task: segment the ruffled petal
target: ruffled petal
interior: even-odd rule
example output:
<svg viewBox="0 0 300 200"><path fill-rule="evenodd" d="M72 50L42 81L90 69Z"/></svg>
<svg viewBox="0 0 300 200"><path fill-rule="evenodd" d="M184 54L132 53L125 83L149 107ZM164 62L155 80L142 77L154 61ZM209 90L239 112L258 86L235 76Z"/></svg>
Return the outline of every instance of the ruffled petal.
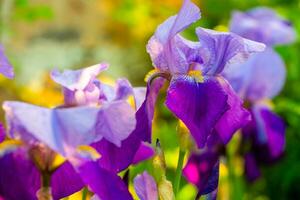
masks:
<svg viewBox="0 0 300 200"><path fill-rule="evenodd" d="M149 84L148 87L146 97L143 103L140 107L136 114L137 125L134 130L129 136L128 138L123 141L120 147L116 146L110 142L103 140L92 145L101 155L101 157L98 162L100 166L104 168L115 172L119 172L123 170L128 167L132 163L137 152L140 146L142 141L152 142L151 141L152 123L154 111L155 102L160 89L164 82L162 79L156 79L152 82L151 87Z"/></svg>
<svg viewBox="0 0 300 200"><path fill-rule="evenodd" d="M51 73L51 78L56 82L66 88L72 91L79 90L84 90L93 79L95 79L98 74L108 68L108 64L103 63L96 65L78 70L65 70L65 71L61 73L57 70L53 70Z"/></svg>
<svg viewBox="0 0 300 200"><path fill-rule="evenodd" d="M157 186L155 181L154 178L145 171L141 174L137 175L134 179L134 187L137 194L140 200L157 200L158 198Z"/></svg>
<svg viewBox="0 0 300 200"><path fill-rule="evenodd" d="M7 77L8 78L12 79L13 77L14 79L14 73L13 68L9 61L6 57L4 53L4 50L1 44L0 47L0 73Z"/></svg>
<svg viewBox="0 0 300 200"><path fill-rule="evenodd" d="M114 173L104 169L100 167L99 166L96 162L87 162L78 167L78 170L82 178L82 179L89 187L100 199L111 200L134 200L129 192L127 187L121 178Z"/></svg>
<svg viewBox="0 0 300 200"><path fill-rule="evenodd" d="M264 44L245 39L233 33L219 32L213 30L201 28L197 28L196 30L199 40L203 47L207 52L206 56L209 57L202 59L206 61L204 64L205 68L204 69L204 73L210 75L215 75L221 73L226 66L235 63L241 63L247 60L249 56L253 53L260 52L264 50L266 46Z"/></svg>
<svg viewBox="0 0 300 200"><path fill-rule="evenodd" d="M217 80L212 78L206 80L202 83L198 82L193 78L188 76L178 76L173 78L167 92L166 102L165 103L168 108L181 120L182 120L189 129L197 144L199 148L203 147L205 144L208 136L213 130L217 122L220 118L229 108L227 104L227 96L226 94Z"/></svg>
<svg viewBox="0 0 300 200"><path fill-rule="evenodd" d="M236 92L243 98L249 100L253 102L266 98L272 98L277 95L283 87L285 80L286 75L286 71L284 63L280 56L276 52L270 48L267 48L265 51L251 56L248 61L243 64L231 65L226 67L223 74L230 83Z"/></svg>
<svg viewBox="0 0 300 200"><path fill-rule="evenodd" d="M235 132L239 129L245 126L251 119L251 115L243 106L243 102L237 95L233 90L229 83L224 79L220 77L218 79L224 90L228 96L227 103L228 104L230 108L225 112L221 118L220 118L215 127L216 132L218 133L224 144L227 144L230 140Z"/></svg>
<svg viewBox="0 0 300 200"><path fill-rule="evenodd" d="M131 95L133 95L133 89L130 83L127 79L118 79L116 82L116 95L115 100L125 100Z"/></svg>
<svg viewBox="0 0 300 200"><path fill-rule="evenodd" d="M186 50L179 47L178 43L184 43L186 41L176 35L185 29L200 18L200 11L198 7L189 0L185 0L181 9L178 14L169 18L157 28L155 34L149 41L147 47L147 51L150 55L154 66L163 71L167 71L173 73L186 73L188 69L189 65L187 57ZM187 43L186 48L190 47Z"/></svg>
<svg viewBox="0 0 300 200"><path fill-rule="evenodd" d="M279 16L272 10L269 8L259 7L244 13L240 12L233 12L232 17L230 24L230 30L235 33L243 37L256 41L264 43L269 46L292 43L296 38L296 33L294 28L289 21L285 20Z"/></svg>
<svg viewBox="0 0 300 200"><path fill-rule="evenodd" d="M205 152L201 154L192 154L183 170L183 174L188 181L193 184L197 186L200 195L211 193L217 188L218 185L219 175L219 155L215 153L208 151Z"/></svg>

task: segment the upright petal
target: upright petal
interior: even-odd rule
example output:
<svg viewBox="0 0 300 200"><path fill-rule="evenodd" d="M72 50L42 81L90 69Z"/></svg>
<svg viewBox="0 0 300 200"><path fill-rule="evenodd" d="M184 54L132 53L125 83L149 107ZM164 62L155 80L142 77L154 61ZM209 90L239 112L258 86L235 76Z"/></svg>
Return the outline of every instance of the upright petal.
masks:
<svg viewBox="0 0 300 200"><path fill-rule="evenodd" d="M104 63L102 63L93 66L78 70L65 70L65 71L61 73L57 70L53 70L51 74L51 78L56 82L63 86L64 87L72 91L77 90L84 90L93 79L95 79L98 74L102 71L107 69L108 65Z"/></svg>
<svg viewBox="0 0 300 200"><path fill-rule="evenodd" d="M158 93L164 82L162 79L155 79L150 86L148 85L146 97L143 103L140 107L136 114L136 118L137 122L134 131L130 134L128 138L122 141L120 148L105 139L92 145L101 155L101 157L98 162L101 167L115 172L119 172L123 170L133 163L135 157L140 146L142 141L152 142L151 141L152 123L154 111L155 104Z"/></svg>
<svg viewBox="0 0 300 200"><path fill-rule="evenodd" d="M212 78L206 80L202 83L198 82L193 78L189 76L179 76L173 78L167 92L166 102L165 103L168 108L181 120L182 120L189 129L197 144L199 148L204 146L209 135L213 130L217 122L220 118L229 108L227 104L227 98L228 98L226 94L217 80Z"/></svg>
<svg viewBox="0 0 300 200"><path fill-rule="evenodd" d="M260 52L264 50L266 46L264 44L245 39L233 33L219 32L207 29L201 28L197 28L196 32L198 36L200 42L203 48L206 49L208 58L202 59L206 61L204 64L205 68L204 69L204 73L209 75L213 75L221 73L226 66L235 63L241 63L247 60L249 56L253 53Z"/></svg>
<svg viewBox="0 0 300 200"><path fill-rule="evenodd" d="M230 107L219 120L216 125L215 128L216 132L218 133L224 144L227 144L230 140L235 132L239 129L243 127L251 120L251 116L249 112L244 108L243 107L243 102L237 95L233 90L228 82L224 79L220 77L218 79L224 90L228 96L227 103Z"/></svg>
<svg viewBox="0 0 300 200"><path fill-rule="evenodd" d="M138 196L141 200L157 200L158 198L157 186L155 181L154 178L145 171L141 174L137 175L134 179L134 187L136 192Z"/></svg>
<svg viewBox="0 0 300 200"><path fill-rule="evenodd" d="M215 153L208 151L207 151L200 154L192 154L183 170L183 174L188 181L197 186L198 190L201 195L210 193L216 189L218 185L219 171L219 164L218 160L219 155Z"/></svg>
<svg viewBox="0 0 300 200"><path fill-rule="evenodd" d="M13 68L10 63L6 57L4 53L4 50L1 44L0 47L0 73L7 77L8 78L12 79L14 76Z"/></svg>
<svg viewBox="0 0 300 200"><path fill-rule="evenodd" d="M244 99L249 100L253 102L263 99L268 98L272 98L277 95L283 87L285 80L286 75L286 71L284 63L280 56L276 52L270 48L267 48L265 51L251 56L248 61L243 64L229 65L231 66L226 67L223 74L230 83L236 92Z"/></svg>
<svg viewBox="0 0 300 200"><path fill-rule="evenodd" d="M111 103L103 105L103 107L99 111L97 118L98 118L96 126L96 132L103 136L107 140L119 147L121 146L121 142L129 136L131 132L135 129L136 125L135 113L132 107L125 101L116 101Z"/></svg>
<svg viewBox="0 0 300 200"><path fill-rule="evenodd" d="M131 95L133 95L133 89L130 83L127 79L118 79L116 83L117 87L116 85L116 95L115 99L118 100L125 100Z"/></svg>
<svg viewBox="0 0 300 200"><path fill-rule="evenodd" d="M82 165L78 167L78 170L82 178L82 179L89 187L100 199L111 200L133 200L133 199L126 186L122 179L113 172L111 172L100 167L99 166L96 162L90 162L92 161L84 163Z"/></svg>
<svg viewBox="0 0 300 200"><path fill-rule="evenodd" d="M232 17L230 24L230 30L235 33L243 37L256 41L264 43L269 46L281 44L286 44L295 41L296 33L293 27L289 21L285 20L279 16L272 10L269 8L262 7L258 7L244 13L240 12L233 12Z"/></svg>
<svg viewBox="0 0 300 200"><path fill-rule="evenodd" d="M169 18L157 28L155 34L149 41L147 47L147 51L150 55L154 66L163 71L168 71L172 73L186 73L189 63L187 61L187 56L183 50L179 48L176 41L174 40L178 33L179 33L185 29L194 22L200 18L200 11L198 7L189 0L185 0L181 9L178 14Z"/></svg>

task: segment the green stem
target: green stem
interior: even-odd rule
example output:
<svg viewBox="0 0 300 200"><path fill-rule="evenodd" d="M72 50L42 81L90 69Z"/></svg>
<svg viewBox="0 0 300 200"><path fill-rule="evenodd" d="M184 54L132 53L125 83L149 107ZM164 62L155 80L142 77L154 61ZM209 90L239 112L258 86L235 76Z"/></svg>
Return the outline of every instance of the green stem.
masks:
<svg viewBox="0 0 300 200"><path fill-rule="evenodd" d="M178 159L176 172L174 182L174 190L175 196L177 195L180 185L181 178L182 174L182 171L183 163L185 155L185 151L182 151L180 148L179 150L179 154Z"/></svg>
<svg viewBox="0 0 300 200"><path fill-rule="evenodd" d="M83 191L82 192L82 200L86 200L87 199L87 195L88 191L87 187L84 187Z"/></svg>

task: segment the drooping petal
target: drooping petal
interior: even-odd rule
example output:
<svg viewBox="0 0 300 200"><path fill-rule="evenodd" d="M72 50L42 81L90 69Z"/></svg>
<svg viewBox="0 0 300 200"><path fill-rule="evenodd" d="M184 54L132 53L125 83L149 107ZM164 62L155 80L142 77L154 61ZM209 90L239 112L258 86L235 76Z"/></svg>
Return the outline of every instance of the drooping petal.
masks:
<svg viewBox="0 0 300 200"><path fill-rule="evenodd" d="M81 178L70 163L69 162L65 162L52 174L51 179L51 188L54 200L55 199L60 199L68 196L80 190L84 187L84 183L83 183Z"/></svg>
<svg viewBox="0 0 300 200"><path fill-rule="evenodd" d="M205 68L204 69L204 74L215 75L221 73L226 66L236 63L241 63L247 60L249 56L253 53L262 52L265 48L264 44L245 39L237 35L232 33L220 32L208 29L201 28L197 28L196 31L200 42L202 46L208 53L205 55L209 57L202 59L206 61L204 64Z"/></svg>
<svg viewBox="0 0 300 200"><path fill-rule="evenodd" d="M279 16L272 10L269 8L262 7L258 7L244 13L240 12L233 12L232 17L230 24L230 30L235 33L243 37L256 41L264 43L269 46L277 45L282 44L287 44L295 41L296 37L296 33L293 27L289 21L285 20Z"/></svg>
<svg viewBox="0 0 300 200"><path fill-rule="evenodd" d="M193 184L197 186L198 190L201 195L210 193L216 189L218 185L219 169L219 155L216 153L208 151L207 151L200 154L192 154L183 170L183 174L188 181Z"/></svg>
<svg viewBox="0 0 300 200"><path fill-rule="evenodd" d="M256 143L259 145L266 145L268 151L264 153L266 153L269 155L270 159L275 159L279 157L283 154L285 147L285 127L284 123L282 119L267 108L267 107L259 105L255 105L252 110L253 112L253 116L256 123L256 133L255 135L256 139Z"/></svg>
<svg viewBox="0 0 300 200"><path fill-rule="evenodd" d="M136 192L138 196L141 200L157 200L158 198L157 186L155 181L154 178L145 171L141 174L137 175L134 179L134 187Z"/></svg>
<svg viewBox="0 0 300 200"><path fill-rule="evenodd" d="M257 163L255 156L250 153L247 153L245 156L245 164L244 162L245 168L245 174L247 178L248 181L252 182L258 179L261 175L260 170Z"/></svg>
<svg viewBox="0 0 300 200"><path fill-rule="evenodd" d="M265 51L251 56L248 61L243 64L229 65L231 66L226 67L223 74L230 83L236 92L244 99L249 100L253 102L266 98L272 98L277 95L283 87L285 80L286 75L286 71L284 63L279 55L275 51L268 47Z"/></svg>
<svg viewBox="0 0 300 200"><path fill-rule="evenodd" d="M10 63L8 59L6 57L4 53L4 50L1 44L0 46L0 73L7 77L8 78L12 79L13 77L14 79L14 73L13 68Z"/></svg>
<svg viewBox="0 0 300 200"><path fill-rule="evenodd" d="M188 76L178 76L173 78L170 85L168 90L165 105L181 120L182 120L189 129L197 144L199 148L203 147L205 144L208 136L212 131L217 122L220 118L229 108L227 104L227 96L219 83L216 79L210 78L206 80L202 83L198 82L193 78Z"/></svg>
<svg viewBox="0 0 300 200"><path fill-rule="evenodd" d="M93 79L95 79L98 74L108 68L108 64L102 63L100 64L99 64L82 69L78 70L65 70L65 71L61 73L57 70L53 70L51 73L51 77L54 81L58 83L64 87L72 91L79 90L84 90Z"/></svg>
<svg viewBox="0 0 300 200"><path fill-rule="evenodd" d="M186 73L188 69L189 65L187 58L188 57L183 50L177 44L176 40L181 40L181 38L178 38L175 40L178 34L200 18L200 11L198 7L189 0L185 0L181 9L178 14L169 18L157 28L155 34L149 41L147 47L147 51L150 55L154 66L163 71L168 71L172 73ZM185 41L181 41L182 43Z"/></svg>
<svg viewBox="0 0 300 200"><path fill-rule="evenodd" d="M235 132L239 129L243 127L251 120L251 116L249 112L243 107L243 103L242 101L233 90L229 83L224 79L220 77L218 79L224 90L228 96L227 103L228 104L230 108L225 112L221 118L220 118L215 127L216 132L218 133L224 144L227 144L230 140Z"/></svg>
<svg viewBox="0 0 300 200"><path fill-rule="evenodd" d="M132 163L137 152L140 146L142 141L151 142L152 123L154 111L155 104L158 93L164 82L162 79L155 79L150 86L148 85L146 97L143 103L140 107L136 114L137 125L132 133L121 143L121 147L118 147L107 140L103 140L92 145L101 155L101 157L98 162L100 166L104 168L115 172L119 172L123 170L128 167Z"/></svg>
<svg viewBox="0 0 300 200"><path fill-rule="evenodd" d="M69 153L70 154L80 145L87 145L100 140L103 137L116 145L120 145L121 141L127 138L135 127L136 123L134 111L127 102L121 101L115 101L100 108L96 107L82 107L62 108L50 109L41 107L19 102L5 102L3 107L4 107L6 113L6 117L10 128L9 132L12 138L20 138L29 143L39 141L47 145L57 152L65 156Z"/></svg>
<svg viewBox="0 0 300 200"><path fill-rule="evenodd" d="M18 149L18 150L4 155L0 157L0 194L4 199L15 200L37 200L36 195L35 195L41 184L40 181L40 174L38 170L28 156L25 149Z"/></svg>
<svg viewBox="0 0 300 200"><path fill-rule="evenodd" d="M113 172L111 172L100 167L99 166L96 162L90 162L92 161L84 163L82 165L78 167L78 170L82 178L82 179L89 187L100 199L111 200L134 200L129 192L127 187L120 177L118 176Z"/></svg>

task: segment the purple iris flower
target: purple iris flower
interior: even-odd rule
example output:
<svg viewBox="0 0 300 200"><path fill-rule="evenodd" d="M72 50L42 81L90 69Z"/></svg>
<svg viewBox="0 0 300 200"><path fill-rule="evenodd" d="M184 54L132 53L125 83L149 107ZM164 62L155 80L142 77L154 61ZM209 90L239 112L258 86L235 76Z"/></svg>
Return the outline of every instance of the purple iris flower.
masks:
<svg viewBox="0 0 300 200"><path fill-rule="evenodd" d="M141 174L137 175L134 179L134 187L137 194L140 200L157 200L158 198L158 191L156 183L153 177L150 175L149 175L146 171Z"/></svg>
<svg viewBox="0 0 300 200"><path fill-rule="evenodd" d="M166 105L189 129L196 142L198 147L204 147L208 136L215 130L218 132L224 143L228 142L234 132L244 124L249 119L249 113L239 104L232 100L238 98L228 83L220 74L224 68L235 63L239 63L244 61L248 58L250 54L264 50L263 44L248 40L232 33L219 32L202 28L197 28L196 33L199 39L197 42L189 41L178 34L200 18L200 11L198 7L189 0L185 0L181 9L177 15L171 17L159 26L147 45L147 50L150 55L157 72L152 76L163 76L170 80L170 84L167 92Z"/></svg>
<svg viewBox="0 0 300 200"><path fill-rule="evenodd" d="M259 177L260 174L258 164L274 161L281 157L284 151L285 143L285 126L283 120L274 113L271 110L263 101L272 98L279 94L285 82L286 71L284 63L280 55L271 48L276 45L291 43L295 40L295 32L293 26L287 21L278 16L273 10L266 8L256 8L245 13L237 12L233 13L230 27L231 31L249 39L265 43L267 46L266 50L251 56L248 61L242 64L231 65L224 70L223 74L241 98L248 102L252 116L252 119L242 131L243 135L243 143L250 143L251 148L247 150L245 157L245 172L249 180L252 181Z"/></svg>
<svg viewBox="0 0 300 200"><path fill-rule="evenodd" d="M55 173L61 172L65 165L76 181L65 179L72 185L68 187L69 191L63 191L59 198L70 195L83 187L83 182L91 187L93 191L103 198L110 199L109 196L115 192L112 186L123 188L124 192L129 194L127 187L116 174L103 168L96 162L86 158L86 154L78 153L78 146L87 145L101 140L106 140L116 147L121 147L121 142L124 140L132 133L136 126L135 113L134 108L127 103L126 98L130 92L142 94L142 89L138 88L132 91L127 80L118 80L115 91L113 87L97 82L96 77L103 67L102 63L100 65L87 68L75 71L68 71L61 74L57 73L54 76L56 80L65 86L64 91L70 90L68 94L70 98L65 98L66 101L64 106L51 109L19 102L5 102L3 105L6 115L10 138L17 139L21 139L25 144L25 149L20 155L24 161L17 162L13 151L1 158L1 162L10 162L6 165L2 165L4 170L10 165L20 169L22 165L30 165L32 173L40 171L44 178L44 174L52 175L50 184L54 198L56 199L55 192L56 188L65 188L55 183ZM68 159L63 165L54 170L50 170L50 165L53 161L56 154L57 153ZM20 186L25 181L30 181L30 174L23 173L22 171L17 171L21 173L11 178L16 181L20 180ZM37 175L37 180L35 185L27 184L31 191L29 199L35 199L35 193L40 182L40 176ZM141 106L141 98L136 97L136 106ZM136 152L143 145L138 139ZM105 179L109 182L98 184ZM26 191L20 190L19 196ZM10 195L3 192L2 196L8 195L11 199ZM135 151L131 159L135 157ZM57 179L63 179L61 175ZM108 151L105 155L110 156ZM98 176L101 179L94 179ZM146 159L137 157L136 159ZM105 187L106 183L110 187ZM6 179L6 176L1 176Z"/></svg>
<svg viewBox="0 0 300 200"><path fill-rule="evenodd" d="M96 77L99 73L107 68L107 64L101 64L86 68L82 70L67 70L62 73L55 71L52 72L52 79L63 86L63 88L65 99L65 106L79 105L83 104L100 105L110 104L114 102L120 102L127 103L129 97L134 97L136 126L126 139L117 145L111 140L106 139L92 144L92 146L101 154L101 158L98 161L99 165L107 170L115 172L119 172L127 168L131 164L136 163L153 155L153 150L146 144L142 141L151 142L151 130L154 107L157 91L162 86L161 81L156 80L146 91L146 88L133 88L126 79L120 79L116 81L115 87L106 84L99 81ZM109 130L122 128L114 124ZM126 115L120 113L118 116L122 116L126 119ZM124 130L117 134L117 136L124 132ZM124 123L123 127L127 127ZM110 133L107 135L114 135Z"/></svg>
<svg viewBox="0 0 300 200"><path fill-rule="evenodd" d="M4 53L4 49L2 45L0 45L0 73L7 77L8 78L12 79L14 76L13 68L10 63L8 59L6 57Z"/></svg>

